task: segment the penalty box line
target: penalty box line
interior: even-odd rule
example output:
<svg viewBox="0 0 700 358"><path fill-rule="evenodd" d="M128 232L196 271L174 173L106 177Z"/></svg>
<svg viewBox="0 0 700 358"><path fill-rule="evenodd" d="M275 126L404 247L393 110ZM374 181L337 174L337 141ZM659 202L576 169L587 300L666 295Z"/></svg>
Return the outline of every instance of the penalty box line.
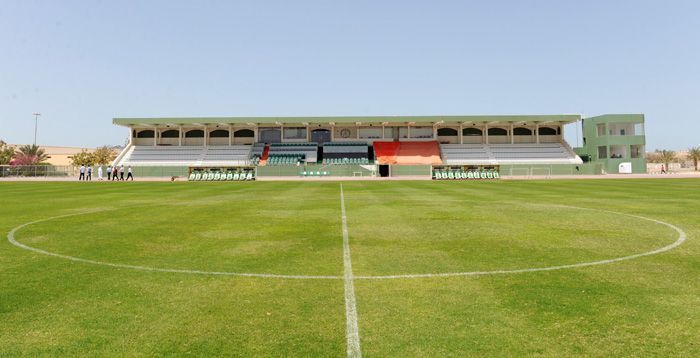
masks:
<svg viewBox="0 0 700 358"><path fill-rule="evenodd" d="M340 187L341 219L342 223L343 250L344 272L344 290L346 321L346 333L347 347L346 352L348 357L362 357L360 342L358 317L354 287L354 278L352 270L352 266L347 225L347 220L343 187L341 182Z"/></svg>

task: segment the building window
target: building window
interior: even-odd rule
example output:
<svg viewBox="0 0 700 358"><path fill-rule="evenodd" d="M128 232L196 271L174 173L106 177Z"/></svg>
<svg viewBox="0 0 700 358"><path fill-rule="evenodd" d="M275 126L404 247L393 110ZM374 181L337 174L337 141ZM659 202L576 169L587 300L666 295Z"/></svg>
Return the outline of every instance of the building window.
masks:
<svg viewBox="0 0 700 358"><path fill-rule="evenodd" d="M234 133L234 137L239 138L243 137L250 138L254 137L254 131L249 129L239 129L241 130L236 130Z"/></svg>
<svg viewBox="0 0 700 358"><path fill-rule="evenodd" d="M607 147L605 146L599 146L598 149L598 158L601 159L606 159L607 157Z"/></svg>
<svg viewBox="0 0 700 358"><path fill-rule="evenodd" d="M167 130L161 133L161 138L178 138L179 136L179 131L177 130Z"/></svg>
<svg viewBox="0 0 700 358"><path fill-rule="evenodd" d="M610 158L620 159L624 158L628 158L627 155L626 150L627 152L627 146L621 145L613 145L611 146L610 147Z"/></svg>
<svg viewBox="0 0 700 358"><path fill-rule="evenodd" d="M137 138L154 138L155 134L156 133L152 130L142 130L137 133Z"/></svg>
<svg viewBox="0 0 700 358"><path fill-rule="evenodd" d="M488 135L491 136L507 136L507 130L502 128L489 128L488 131Z"/></svg>
<svg viewBox="0 0 700 358"><path fill-rule="evenodd" d="M472 128L474 127L470 128L464 128L463 131L463 136L482 136L483 134L482 130L477 128Z"/></svg>
<svg viewBox="0 0 700 358"><path fill-rule="evenodd" d="M603 123L601 123L596 125L597 131L597 136L602 137L600 136L605 136L605 124Z"/></svg>
<svg viewBox="0 0 700 358"><path fill-rule="evenodd" d="M635 158L635 159L644 157L644 145L632 145L630 148L630 150L631 158Z"/></svg>
<svg viewBox="0 0 700 358"><path fill-rule="evenodd" d="M204 136L204 131L202 130L190 130L185 133L185 137L188 138L203 138Z"/></svg>
<svg viewBox="0 0 700 358"><path fill-rule="evenodd" d="M437 131L437 135L440 136L458 136L458 132L456 129L450 128L439 128Z"/></svg>
<svg viewBox="0 0 700 358"><path fill-rule="evenodd" d="M361 127L363 128L359 128L359 137L362 139L381 139L382 137L382 128L380 127Z"/></svg>
<svg viewBox="0 0 700 358"><path fill-rule="evenodd" d="M220 130L215 130L210 132L209 137L212 138L226 138L229 136L229 132L228 130L224 130L218 129Z"/></svg>
<svg viewBox="0 0 700 358"><path fill-rule="evenodd" d="M411 127L410 130L410 137L416 139L421 139L432 138L433 136L433 128L431 127Z"/></svg>
<svg viewBox="0 0 700 358"><path fill-rule="evenodd" d="M557 129L549 127L540 127L539 130L539 135L545 135L543 136L550 135L557 135Z"/></svg>
<svg viewBox="0 0 700 358"><path fill-rule="evenodd" d="M532 130L522 127L517 127L513 129L513 134L517 136L531 136L532 134Z"/></svg>
<svg viewBox="0 0 700 358"><path fill-rule="evenodd" d="M285 127L283 133L284 140L285 139L306 139L307 137L307 131L305 127Z"/></svg>

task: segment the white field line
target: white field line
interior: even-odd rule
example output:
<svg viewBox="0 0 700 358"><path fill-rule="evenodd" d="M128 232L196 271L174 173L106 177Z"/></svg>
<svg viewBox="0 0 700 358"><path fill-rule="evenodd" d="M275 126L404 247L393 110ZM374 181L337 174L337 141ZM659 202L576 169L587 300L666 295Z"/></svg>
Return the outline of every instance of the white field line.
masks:
<svg viewBox="0 0 700 358"><path fill-rule="evenodd" d="M344 275L344 288L346 315L347 357L362 357L361 351L356 300L354 289L354 279L352 271L352 267L348 233L346 212L345 207L343 186L340 183L340 193L343 243Z"/></svg>
<svg viewBox="0 0 700 358"><path fill-rule="evenodd" d="M662 253L672 250L684 243L687 236L683 230L676 226L666 222L642 216L611 211L581 207L560 205L546 205L544 206L604 212L609 214L622 215L652 222L668 227L676 231L679 235L678 239L672 244L647 252L616 258L597 261L547 267L504 270L416 274L355 276L350 272L352 280L402 279L452 277L459 276L473 276L526 273L545 271L550 271L601 265L614 263ZM346 276L321 275L289 275L265 273L249 273L209 271L182 269L172 269L114 263L87 259L50 252L23 244L15 240L15 233L23 228L34 224L67 217L87 214L103 210L87 211L51 217L21 224L10 231L7 236L8 242L20 248L41 254L78 262L111 267L156 272L209 275L252 277L286 279L346 279ZM349 259L349 246L345 250L347 231L344 208L344 196L341 184L341 207L343 219L344 251L348 257L348 267L352 268Z"/></svg>
<svg viewBox="0 0 700 358"><path fill-rule="evenodd" d="M10 243L16 246L27 250L46 255L61 258L71 261L118 268L131 269L145 271L173 273L179 273L209 275L234 276L269 278L294 279L341 279L341 276L288 275L278 274L255 273L226 272L193 270L185 269L174 269L151 267L147 266L113 263L87 259L50 252L23 244L15 240L15 233L19 230L27 226L34 224L51 220L84 214L93 212L95 211L86 212L63 215L29 222L18 226L14 228L8 233L7 238Z"/></svg>
<svg viewBox="0 0 700 358"><path fill-rule="evenodd" d="M616 258L597 261L554 266L538 268L533 268L506 270L480 271L445 273L412 274L396 275L362 276L355 276L354 279L367 279L371 280L382 279L399 279L422 278L465 276L476 276L506 274L529 273L534 272L559 270L609 264L658 254L669 251L681 245L686 241L687 235L681 228L666 222L642 216L617 212L613 211L562 205L546 205L557 207L604 212L606 213L626 216L648 221L668 227L676 231L679 235L676 241L666 246L647 252Z"/></svg>

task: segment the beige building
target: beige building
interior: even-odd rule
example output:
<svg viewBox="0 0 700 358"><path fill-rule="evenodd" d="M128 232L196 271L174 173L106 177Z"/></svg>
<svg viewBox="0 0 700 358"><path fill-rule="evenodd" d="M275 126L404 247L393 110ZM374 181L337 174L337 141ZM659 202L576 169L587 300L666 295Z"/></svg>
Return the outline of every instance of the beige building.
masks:
<svg viewBox="0 0 700 358"><path fill-rule="evenodd" d="M57 166L66 166L71 165L71 161L70 157L80 152L85 149L89 152L93 152L95 148L68 147L62 146L46 146L40 145L41 148L44 149L46 154L51 157L47 161L49 164ZM23 145L16 144L12 144L8 146L16 148Z"/></svg>

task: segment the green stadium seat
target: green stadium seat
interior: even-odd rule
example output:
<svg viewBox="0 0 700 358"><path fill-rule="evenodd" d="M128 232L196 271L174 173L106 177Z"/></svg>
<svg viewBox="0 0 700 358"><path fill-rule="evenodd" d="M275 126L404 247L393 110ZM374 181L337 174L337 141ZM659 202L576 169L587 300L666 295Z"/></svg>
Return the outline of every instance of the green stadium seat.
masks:
<svg viewBox="0 0 700 358"><path fill-rule="evenodd" d="M196 173L194 180L197 181L201 180L201 173Z"/></svg>
<svg viewBox="0 0 700 358"><path fill-rule="evenodd" d="M246 180L250 181L253 180L253 173L249 171L246 176Z"/></svg>
<svg viewBox="0 0 700 358"><path fill-rule="evenodd" d="M480 178L482 179L486 179L487 177L486 173L482 171L480 174Z"/></svg>
<svg viewBox="0 0 700 358"><path fill-rule="evenodd" d="M189 176L188 180L191 181L193 181L194 180L196 175L195 173L191 173Z"/></svg>
<svg viewBox="0 0 700 358"><path fill-rule="evenodd" d="M487 178L489 179L493 179L493 173L491 171L487 171L489 172L486 172Z"/></svg>
<svg viewBox="0 0 700 358"><path fill-rule="evenodd" d="M232 180L236 181L239 180L239 172L238 174L237 172L233 174Z"/></svg>
<svg viewBox="0 0 700 358"><path fill-rule="evenodd" d="M454 173L453 172L449 172L448 175L448 179L455 179Z"/></svg>
<svg viewBox="0 0 700 358"><path fill-rule="evenodd" d="M233 173L229 172L228 172L226 176L226 180L229 181L231 181L233 178Z"/></svg>
<svg viewBox="0 0 700 358"><path fill-rule="evenodd" d="M493 176L494 174L494 179L499 179L500 177L500 173L498 171L494 171Z"/></svg>
<svg viewBox="0 0 700 358"><path fill-rule="evenodd" d="M214 180L218 181L219 179L220 181L221 174L217 172L217 173L214 174Z"/></svg>

